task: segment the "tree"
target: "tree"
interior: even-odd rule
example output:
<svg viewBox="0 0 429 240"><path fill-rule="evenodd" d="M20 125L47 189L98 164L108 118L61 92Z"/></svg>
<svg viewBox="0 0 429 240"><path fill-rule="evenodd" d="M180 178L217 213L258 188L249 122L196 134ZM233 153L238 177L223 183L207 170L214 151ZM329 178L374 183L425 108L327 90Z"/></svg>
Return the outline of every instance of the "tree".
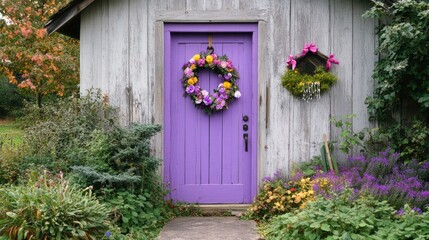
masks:
<svg viewBox="0 0 429 240"><path fill-rule="evenodd" d="M60 7L65 5L68 1L64 0L43 0L39 1L29 0L2 0L2 5L0 5L0 14L4 16L0 21L0 73L6 75L10 83L11 83L34 94L36 103L41 106L42 102L42 98L48 94L55 94L61 96L70 91L75 91L79 80L78 63L79 44L78 41L56 33L48 37L46 30L43 27L51 15L55 13Z"/></svg>

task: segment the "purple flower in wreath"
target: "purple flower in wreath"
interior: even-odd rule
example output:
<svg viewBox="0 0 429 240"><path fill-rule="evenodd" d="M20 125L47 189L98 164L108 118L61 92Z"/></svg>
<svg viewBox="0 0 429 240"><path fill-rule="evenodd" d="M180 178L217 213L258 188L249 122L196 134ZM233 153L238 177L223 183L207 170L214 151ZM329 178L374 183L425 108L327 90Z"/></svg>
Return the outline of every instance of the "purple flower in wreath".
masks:
<svg viewBox="0 0 429 240"><path fill-rule="evenodd" d="M211 96L214 98L218 98L219 97L218 93L215 93Z"/></svg>
<svg viewBox="0 0 429 240"><path fill-rule="evenodd" d="M210 95L206 95L203 99L204 104L208 106L212 104L213 101Z"/></svg>
<svg viewBox="0 0 429 240"><path fill-rule="evenodd" d="M231 75L233 74L229 73L225 75L224 78L226 80L231 80L229 79L233 76Z"/></svg>
<svg viewBox="0 0 429 240"><path fill-rule="evenodd" d="M201 92L201 87L197 86L196 86L194 90L195 93L198 94Z"/></svg>
<svg viewBox="0 0 429 240"><path fill-rule="evenodd" d="M223 88L223 83L222 86L219 86L219 92L221 95L226 93L225 88Z"/></svg>
<svg viewBox="0 0 429 240"><path fill-rule="evenodd" d="M186 93L190 94L194 92L195 90L195 89L194 85L189 85L186 89Z"/></svg>
<svg viewBox="0 0 429 240"><path fill-rule="evenodd" d="M188 67L184 70L184 72L185 76L189 78L194 76L194 73L192 69Z"/></svg>
<svg viewBox="0 0 429 240"><path fill-rule="evenodd" d="M221 98L217 98L215 102L216 106L217 111L218 110L221 110L225 105L225 100L224 100Z"/></svg>

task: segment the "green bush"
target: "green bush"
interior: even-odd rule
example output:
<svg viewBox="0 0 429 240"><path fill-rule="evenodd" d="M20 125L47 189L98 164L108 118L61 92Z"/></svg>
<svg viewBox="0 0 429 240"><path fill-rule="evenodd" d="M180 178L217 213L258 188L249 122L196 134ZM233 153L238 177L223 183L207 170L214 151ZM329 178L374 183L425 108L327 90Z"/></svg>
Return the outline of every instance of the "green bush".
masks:
<svg viewBox="0 0 429 240"><path fill-rule="evenodd" d="M263 230L266 235L267 239L277 239L281 240L296 239L368 239L375 234L378 230L387 226L392 220L394 216L394 209L385 202L381 202L368 198L360 198L355 201L350 201L348 193L330 200L325 198L318 198L315 202L310 202L304 210L288 213L275 217Z"/></svg>
<svg viewBox="0 0 429 240"><path fill-rule="evenodd" d="M18 89L15 85L9 83L6 77L0 75L0 119L8 117L15 114L16 112L17 111L23 107L23 104L24 98L21 94Z"/></svg>
<svg viewBox="0 0 429 240"><path fill-rule="evenodd" d="M108 191L106 196L104 199L105 203L112 209L111 214L112 222L119 226L124 234L132 233L137 231L146 235L159 231L165 221L169 219L171 215L167 205L151 192L147 191L140 194L136 194L125 191Z"/></svg>
<svg viewBox="0 0 429 240"><path fill-rule="evenodd" d="M152 187L158 185L156 171L160 163L159 160L151 156L150 143L150 138L159 132L162 128L158 125L152 125L134 124L126 128L116 127L111 131L102 133L97 133L95 138L90 139L87 143L88 147L74 149L70 159L79 159L75 164L85 164L86 166L78 166L72 167L75 177L82 184L87 185L92 185L99 189L103 187L119 189L152 189Z"/></svg>
<svg viewBox="0 0 429 240"><path fill-rule="evenodd" d="M85 97L73 96L55 101L49 104L45 104L41 108L31 105L26 107L26 116L20 119L22 126L26 127L24 142L29 148L29 155L34 156L39 156L46 159L48 164L54 160L63 161L62 165L65 171L72 164L68 154L78 148L84 148L94 131L99 130L104 131L111 128L118 123L115 112L104 100L100 92L89 91Z"/></svg>
<svg viewBox="0 0 429 240"><path fill-rule="evenodd" d="M22 169L21 165L22 163L21 159L22 159L24 153L21 149L10 146L2 146L4 147L0 147L0 185L3 184L10 183L8 184L14 183L18 180L21 173L21 169Z"/></svg>
<svg viewBox="0 0 429 240"><path fill-rule="evenodd" d="M107 219L108 215L108 210L105 205L99 203L97 199L92 194L90 189L80 189L70 185L63 179L61 174L59 177L49 176L45 173L42 177L38 178L37 181L30 181L27 185L9 186L4 186L0 188L0 227L0 235L7 236L12 239L100 239L104 234L107 229L108 225Z"/></svg>

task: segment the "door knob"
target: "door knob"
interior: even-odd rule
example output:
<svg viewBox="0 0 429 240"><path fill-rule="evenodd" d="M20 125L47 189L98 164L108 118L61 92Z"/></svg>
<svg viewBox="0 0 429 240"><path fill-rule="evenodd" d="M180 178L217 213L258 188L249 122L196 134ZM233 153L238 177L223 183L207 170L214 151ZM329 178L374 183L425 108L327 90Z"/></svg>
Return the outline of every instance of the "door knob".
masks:
<svg viewBox="0 0 429 240"><path fill-rule="evenodd" d="M243 125L243 130L246 131L248 131L248 125L246 124Z"/></svg>
<svg viewBox="0 0 429 240"><path fill-rule="evenodd" d="M245 144L245 152L248 152L248 138L249 138L247 133L245 133L244 132L243 137Z"/></svg>

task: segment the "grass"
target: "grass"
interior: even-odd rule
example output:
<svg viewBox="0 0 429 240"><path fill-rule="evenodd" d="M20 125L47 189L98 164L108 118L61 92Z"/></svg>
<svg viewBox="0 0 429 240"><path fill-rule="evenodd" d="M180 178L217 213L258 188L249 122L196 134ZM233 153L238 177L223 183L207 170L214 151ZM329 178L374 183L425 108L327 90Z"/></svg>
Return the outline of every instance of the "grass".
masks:
<svg viewBox="0 0 429 240"><path fill-rule="evenodd" d="M0 119L0 145L7 144L15 145L17 144L21 144L22 142L23 131L20 129L18 124L12 120L6 120Z"/></svg>

